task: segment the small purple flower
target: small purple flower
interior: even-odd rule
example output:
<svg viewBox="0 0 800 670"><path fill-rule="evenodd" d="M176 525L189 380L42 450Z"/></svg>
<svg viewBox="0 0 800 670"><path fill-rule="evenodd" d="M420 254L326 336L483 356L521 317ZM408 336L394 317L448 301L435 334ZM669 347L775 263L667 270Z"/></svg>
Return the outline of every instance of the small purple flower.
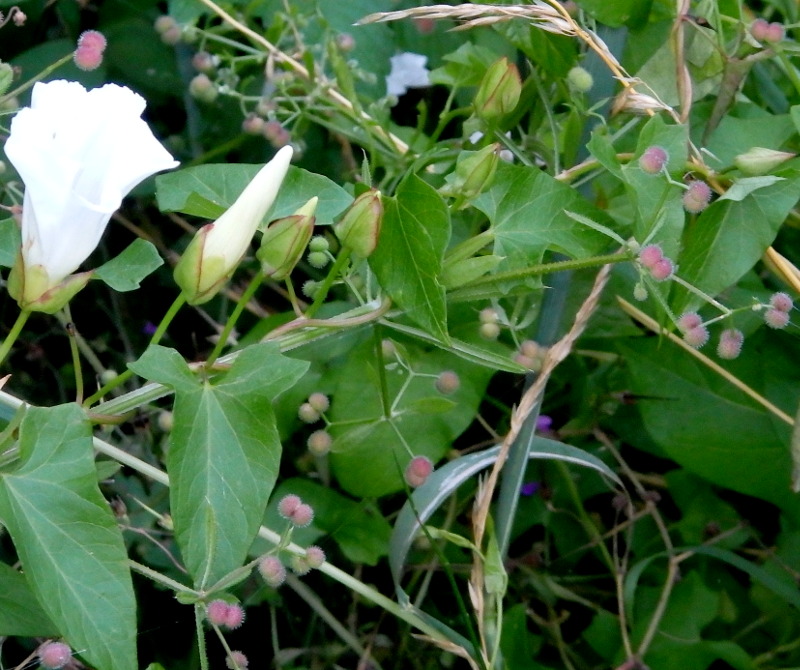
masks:
<svg viewBox="0 0 800 670"><path fill-rule="evenodd" d="M547 415L539 415L536 422L536 430L541 432L545 432L550 430L552 426L553 421L551 417Z"/></svg>
<svg viewBox="0 0 800 670"><path fill-rule="evenodd" d="M527 482L522 485L520 489L520 495L527 497L534 495L541 487L541 483L536 481Z"/></svg>
<svg viewBox="0 0 800 670"><path fill-rule="evenodd" d="M147 336L151 336L155 334L157 329L156 325L150 321L146 321L142 328L142 333Z"/></svg>

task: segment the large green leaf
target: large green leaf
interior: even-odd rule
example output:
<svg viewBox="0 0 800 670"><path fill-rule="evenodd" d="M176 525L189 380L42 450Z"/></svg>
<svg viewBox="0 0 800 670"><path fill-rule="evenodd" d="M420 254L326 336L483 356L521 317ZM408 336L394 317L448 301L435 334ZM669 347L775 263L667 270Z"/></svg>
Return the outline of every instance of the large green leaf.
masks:
<svg viewBox="0 0 800 670"><path fill-rule="evenodd" d="M153 244L141 239L137 239L121 253L95 270L95 275L116 291L131 291L138 288L142 279L143 279L164 263Z"/></svg>
<svg viewBox="0 0 800 670"><path fill-rule="evenodd" d="M42 609L28 583L25 575L6 564L0 562L0 636L53 636L58 635L58 629Z"/></svg>
<svg viewBox="0 0 800 670"><path fill-rule="evenodd" d="M191 376L186 365L175 351L158 346L150 347L142 358L130 367L143 377L172 386L175 390L174 427L171 433L168 466L171 481L170 500L177 541L186 564L198 587L207 587L242 565L256 535L279 469L281 446L272 408L273 398L295 384L309 364L282 356L274 343L251 345L240 353L230 371L219 380L201 381Z"/></svg>
<svg viewBox="0 0 800 670"><path fill-rule="evenodd" d="M609 244L608 238L601 233L574 220L566 212L574 212L614 230L615 226L608 216L582 198L576 190L556 180L537 168L500 163L492 187L472 203L489 218L495 238L495 254L506 259L495 268L498 273L522 268L541 263L545 250L558 251L571 257L580 258L601 253Z"/></svg>
<svg viewBox="0 0 800 670"><path fill-rule="evenodd" d="M638 407L646 429L652 438L668 456L690 471L700 475L714 483L785 506L797 507L797 499L791 495L790 484L789 426L778 421L747 396L688 354L668 344L649 338L619 346L627 365L630 392L665 399L639 403ZM788 358L783 360L784 371L780 374L770 360L780 361L782 355L774 348L757 342L755 337L745 343L745 351L734 372L760 390L760 379L791 374L793 367ZM759 354L747 357L747 348L759 348Z"/></svg>
<svg viewBox="0 0 800 670"><path fill-rule="evenodd" d="M156 191L159 208L163 211L178 211L212 220L217 218L229 208L262 166L247 164L207 164L161 175L156 178ZM265 217L265 221L291 215L312 197L317 196L319 200L316 211L317 223L321 225L330 224L336 216L350 204L352 198L346 191L326 177L295 167L290 167L275 202Z"/></svg>
<svg viewBox="0 0 800 670"><path fill-rule="evenodd" d="M402 472L410 459L409 450L415 455L425 455L435 462L441 458L457 436L471 424L491 373L487 368L475 366L443 351L421 353L408 346L405 351L406 364L414 370L415 376L409 381L406 369L393 362L385 370L388 401L391 406L388 419L383 412L380 371L377 367L372 343L368 342L353 351L345 367L332 370L338 383L329 415L332 422L330 429L334 442L331 463L333 471L343 488L351 494L362 497L375 497L403 488ZM434 377L447 369L457 372L461 380L460 388L451 395L443 396L435 390Z"/></svg>
<svg viewBox="0 0 800 670"><path fill-rule="evenodd" d="M399 185L396 198L386 198L384 219L378 246L369 259L370 265L385 290L413 321L440 340L446 342L448 338L446 319L445 290L439 279L442 268L443 256L450 237L449 212L441 196L430 186L412 174Z"/></svg>
<svg viewBox="0 0 800 670"><path fill-rule="evenodd" d="M722 198L711 204L689 228L685 236L683 250L679 258L679 274L685 280L713 296L733 284L752 268L774 239L782 223L800 197L800 161L794 159L788 167L777 173L785 179L754 190L739 201L735 190L730 198ZM679 292L675 309L680 312L693 302L685 292Z"/></svg>
<svg viewBox="0 0 800 670"><path fill-rule="evenodd" d="M136 670L136 606L122 538L109 507L97 487L90 426L81 409L74 404L49 408L29 408L22 422L19 439L20 463L0 479L0 515L14 542L30 586L44 610L70 644L93 666L110 670Z"/></svg>

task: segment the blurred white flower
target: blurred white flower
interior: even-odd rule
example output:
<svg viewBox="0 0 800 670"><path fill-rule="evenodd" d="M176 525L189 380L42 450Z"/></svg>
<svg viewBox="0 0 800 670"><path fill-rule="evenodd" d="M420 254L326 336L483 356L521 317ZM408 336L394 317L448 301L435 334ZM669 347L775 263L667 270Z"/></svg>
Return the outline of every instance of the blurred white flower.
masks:
<svg viewBox="0 0 800 670"><path fill-rule="evenodd" d="M426 87L430 85L429 71L426 67L427 57L423 55L410 52L403 52L390 58L391 66L390 74L386 77L387 95L401 96L406 93L408 88Z"/></svg>
<svg viewBox="0 0 800 670"><path fill-rule="evenodd" d="M14 296L23 307L40 299L77 269L96 247L111 216L131 189L151 174L179 165L156 139L141 117L146 101L128 88L112 84L88 91L79 83L60 80L34 85L30 107L21 109L12 120L10 135L5 145L5 152L25 183L21 228L21 267L17 277L22 283L20 294Z"/></svg>
<svg viewBox="0 0 800 670"><path fill-rule="evenodd" d="M177 265L174 274L175 280L184 292L190 304L199 304L211 299L219 290L238 264L249 247L259 225L274 201L289 167L293 153L292 146L285 146L256 174L229 209L214 222L201 228L195 236Z"/></svg>

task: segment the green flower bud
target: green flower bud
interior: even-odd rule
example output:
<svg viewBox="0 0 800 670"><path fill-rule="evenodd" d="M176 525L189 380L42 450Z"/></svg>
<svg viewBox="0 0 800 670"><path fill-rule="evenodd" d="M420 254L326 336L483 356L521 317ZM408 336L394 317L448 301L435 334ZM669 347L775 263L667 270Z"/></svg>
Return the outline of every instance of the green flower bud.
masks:
<svg viewBox="0 0 800 670"><path fill-rule="evenodd" d="M485 121L491 121L510 113L517 105L521 94L522 84L518 69L504 57L492 64L484 75L476 95L474 103L476 114Z"/></svg>
<svg viewBox="0 0 800 670"><path fill-rule="evenodd" d="M462 152L457 159L455 172L446 177L446 184L439 190L442 195L459 197L467 201L473 199L490 186L493 180L499 160L499 144L495 143L475 152Z"/></svg>
<svg viewBox="0 0 800 670"><path fill-rule="evenodd" d="M377 247L383 215L383 208L380 191L371 188L355 199L340 221L334 225L334 230L343 247L349 247L354 255L364 258L368 257Z"/></svg>
<svg viewBox="0 0 800 670"><path fill-rule="evenodd" d="M49 314L53 314L59 311L74 295L85 287L92 276L92 271L69 275L59 283L53 286L46 269L41 265L26 267L20 253L9 275L7 285L9 293L18 303L22 310L43 312Z"/></svg>
<svg viewBox="0 0 800 670"><path fill-rule="evenodd" d="M735 157L734 162L737 168L744 174L748 176L756 176L763 175L770 172L784 162L794 157L794 153L773 150L760 147L754 147L746 152Z"/></svg>
<svg viewBox="0 0 800 670"><path fill-rule="evenodd" d="M594 83L592 75L585 69L579 66L574 66L568 73L567 78L571 87L580 92L587 92L592 88Z"/></svg>
<svg viewBox="0 0 800 670"><path fill-rule="evenodd" d="M12 82L13 76L13 70L12 66L4 62L0 62L0 95L4 94L9 88Z"/></svg>
<svg viewBox="0 0 800 670"><path fill-rule="evenodd" d="M315 222L314 212L318 201L318 197L313 197L293 215L272 222L262 236L261 245L256 255L261 264L264 274L276 280L282 280L289 276L304 252L312 235Z"/></svg>

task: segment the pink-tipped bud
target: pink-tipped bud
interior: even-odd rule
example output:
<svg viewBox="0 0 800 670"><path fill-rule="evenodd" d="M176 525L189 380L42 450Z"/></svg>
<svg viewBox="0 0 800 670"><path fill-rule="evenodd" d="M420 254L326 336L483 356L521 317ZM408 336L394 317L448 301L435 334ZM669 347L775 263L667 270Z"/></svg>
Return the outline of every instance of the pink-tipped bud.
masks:
<svg viewBox="0 0 800 670"><path fill-rule="evenodd" d="M657 281L664 281L670 278L673 274L674 270L674 266L671 260L665 257L664 257L655 264L650 270L651 276Z"/></svg>
<svg viewBox="0 0 800 670"><path fill-rule="evenodd" d="M764 322L770 327L774 329L783 329L788 325L790 318L790 313L776 309L768 309L764 315Z"/></svg>
<svg viewBox="0 0 800 670"><path fill-rule="evenodd" d="M306 560L311 568L316 569L322 566L326 559L326 553L319 546L313 545L306 548Z"/></svg>
<svg viewBox="0 0 800 670"><path fill-rule="evenodd" d="M651 269L660 261L664 258L662 249L659 245L653 244L652 245L648 245L642 248L639 253L639 261L646 268Z"/></svg>
<svg viewBox="0 0 800 670"><path fill-rule="evenodd" d="M332 445L332 436L325 430L319 430L312 433L307 440L307 448L314 456L323 457L329 453Z"/></svg>
<svg viewBox="0 0 800 670"><path fill-rule="evenodd" d="M682 198L684 209L690 213L699 213L706 209L709 203L711 196L711 189L704 181L696 180L690 183L686 191L684 191Z"/></svg>
<svg viewBox="0 0 800 670"><path fill-rule="evenodd" d="M310 403L307 402L300 405L298 409L298 417L305 423L314 423L320 419L321 415Z"/></svg>
<svg viewBox="0 0 800 670"><path fill-rule="evenodd" d="M434 467L432 461L425 456L414 456L405 469L404 476L406 483L412 488L420 487L427 479L433 471Z"/></svg>
<svg viewBox="0 0 800 670"><path fill-rule="evenodd" d="M318 412L322 413L328 410L330 406L330 400L326 394L319 392L313 392L308 399L308 403Z"/></svg>
<svg viewBox="0 0 800 670"><path fill-rule="evenodd" d="M290 520L297 509L302 504L302 500L298 495L290 494L283 497L278 504L278 513L285 519Z"/></svg>
<svg viewBox="0 0 800 670"><path fill-rule="evenodd" d="M263 129L262 133L265 139L267 139L274 148L281 148L288 145L291 140L291 134L284 128L280 122L272 120L265 123Z"/></svg>
<svg viewBox="0 0 800 670"><path fill-rule="evenodd" d="M199 72L208 74L214 72L217 64L218 58L206 51L198 51L193 56L191 60L192 66Z"/></svg>
<svg viewBox="0 0 800 670"><path fill-rule="evenodd" d="M236 650L232 650L226 660L226 666L231 670L247 670L249 664L249 660L243 652Z"/></svg>
<svg viewBox="0 0 800 670"><path fill-rule="evenodd" d="M302 503L294 510L289 519L292 523L294 525L298 527L305 527L311 524L315 515L312 507L308 504Z"/></svg>
<svg viewBox="0 0 800 670"><path fill-rule="evenodd" d="M684 341L693 348L698 349L705 345L709 338L709 330L704 326L697 326L686 331L683 336Z"/></svg>
<svg viewBox="0 0 800 670"><path fill-rule="evenodd" d="M536 341L528 339L530 340L525 340L520 343L520 353L534 359L543 355L543 349Z"/></svg>
<svg viewBox="0 0 800 670"><path fill-rule="evenodd" d="M285 567L281 561L277 556L266 556L258 563L258 571L270 587L277 588L285 582L287 572Z"/></svg>
<svg viewBox="0 0 800 670"><path fill-rule="evenodd" d="M702 319L698 313L694 312L688 312L681 315L675 324L682 333L686 333L689 331L702 325Z"/></svg>
<svg viewBox="0 0 800 670"><path fill-rule="evenodd" d="M70 660L72 656L71 648L66 644L62 642L56 642L50 641L41 645L37 651L40 664L47 669L56 670L65 666Z"/></svg>
<svg viewBox="0 0 800 670"><path fill-rule="evenodd" d="M663 147L657 146L650 146L644 151L639 160L640 167L645 173L653 175L660 173L664 168L668 161L669 157L668 153Z"/></svg>
<svg viewBox="0 0 800 670"><path fill-rule="evenodd" d="M77 43L77 47L73 55L73 59L77 67L83 70L88 71L94 70L98 68L102 62L103 58L103 54L107 44L106 38L99 31L89 30L82 33L79 38Z"/></svg>
<svg viewBox="0 0 800 670"><path fill-rule="evenodd" d="M456 372L448 370L440 373L435 382L435 386L438 391L443 394L451 394L457 391L460 386L460 378Z"/></svg>
<svg viewBox="0 0 800 670"><path fill-rule="evenodd" d="M189 92L192 97L205 103L212 103L218 97L218 90L214 83L209 78L206 74L201 73L192 78L189 84Z"/></svg>
<svg viewBox="0 0 800 670"><path fill-rule="evenodd" d="M781 292L772 295L770 299L770 305L775 309L784 312L790 312L793 307L793 302L791 298L788 294Z"/></svg>
<svg viewBox="0 0 800 670"><path fill-rule="evenodd" d="M263 118L255 114L251 113L242 121L242 130L245 134L254 135L261 135L265 122Z"/></svg>
<svg viewBox="0 0 800 670"><path fill-rule="evenodd" d="M206 614L208 621L213 625L218 626L222 626L226 625L229 605L225 600L215 600L207 605Z"/></svg>
<svg viewBox="0 0 800 670"><path fill-rule="evenodd" d="M736 329L726 329L721 334L717 349L718 356L723 359L735 359L740 355L744 339L743 333Z"/></svg>
<svg viewBox="0 0 800 670"><path fill-rule="evenodd" d="M232 630L239 628L244 623L245 617L245 611L243 607L236 603L229 603L227 609L224 622L224 626L229 629Z"/></svg>

